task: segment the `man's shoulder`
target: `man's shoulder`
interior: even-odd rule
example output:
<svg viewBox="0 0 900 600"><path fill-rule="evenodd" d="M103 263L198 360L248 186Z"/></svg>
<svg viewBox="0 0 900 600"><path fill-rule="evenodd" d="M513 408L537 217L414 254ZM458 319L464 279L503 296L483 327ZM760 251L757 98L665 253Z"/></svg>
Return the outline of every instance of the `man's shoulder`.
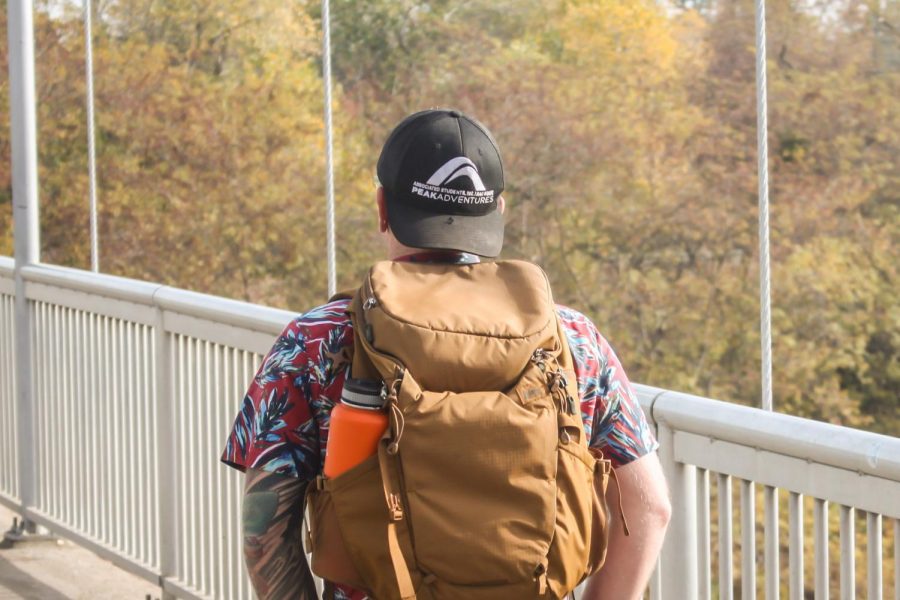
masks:
<svg viewBox="0 0 900 600"><path fill-rule="evenodd" d="M609 345L592 320L580 311L557 303L556 308L557 313L575 362L576 372L580 375L594 372L598 366L606 363L609 352Z"/></svg>
<svg viewBox="0 0 900 600"><path fill-rule="evenodd" d="M348 308L351 301L350 299L341 298L315 307L295 317L291 323L299 327L319 326L334 327L345 327L350 325L350 320L348 312Z"/></svg>
<svg viewBox="0 0 900 600"><path fill-rule="evenodd" d="M315 307L295 317L287 325L281 336L299 339L309 342L319 339L328 339L343 338L345 333L352 331L352 326L348 311L350 300L346 299L339 299Z"/></svg>
<svg viewBox="0 0 900 600"><path fill-rule="evenodd" d="M570 307L556 303L555 307L561 323L566 331L567 334L570 338L574 335L597 335L597 328L591 319L579 311Z"/></svg>

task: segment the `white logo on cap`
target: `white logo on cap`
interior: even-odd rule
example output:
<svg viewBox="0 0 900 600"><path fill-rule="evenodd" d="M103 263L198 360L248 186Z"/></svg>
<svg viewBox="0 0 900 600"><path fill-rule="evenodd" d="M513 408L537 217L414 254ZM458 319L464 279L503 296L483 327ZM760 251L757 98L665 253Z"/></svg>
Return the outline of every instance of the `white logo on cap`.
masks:
<svg viewBox="0 0 900 600"><path fill-rule="evenodd" d="M411 192L425 198L464 205L473 205L492 204L494 200L494 191L486 189L474 163L466 157L457 157L448 161L442 166L425 182L413 181ZM447 184L463 177L469 178L475 190L463 190L445 187Z"/></svg>
<svg viewBox="0 0 900 600"><path fill-rule="evenodd" d="M443 186L461 177L469 177L473 184L476 191L485 191L485 187L482 181L475 165L471 160L465 157L457 157L450 160L441 167L427 180L426 184L437 186Z"/></svg>

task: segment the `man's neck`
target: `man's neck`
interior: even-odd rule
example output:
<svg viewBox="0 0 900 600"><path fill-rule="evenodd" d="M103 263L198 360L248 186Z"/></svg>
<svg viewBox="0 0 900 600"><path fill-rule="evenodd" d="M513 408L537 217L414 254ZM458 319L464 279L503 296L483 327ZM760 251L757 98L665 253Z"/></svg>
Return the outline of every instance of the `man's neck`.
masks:
<svg viewBox="0 0 900 600"><path fill-rule="evenodd" d="M464 252L449 250L427 250L419 249L405 255L392 258L395 261L408 262L431 263L468 264L472 264L480 262L480 258L476 255Z"/></svg>

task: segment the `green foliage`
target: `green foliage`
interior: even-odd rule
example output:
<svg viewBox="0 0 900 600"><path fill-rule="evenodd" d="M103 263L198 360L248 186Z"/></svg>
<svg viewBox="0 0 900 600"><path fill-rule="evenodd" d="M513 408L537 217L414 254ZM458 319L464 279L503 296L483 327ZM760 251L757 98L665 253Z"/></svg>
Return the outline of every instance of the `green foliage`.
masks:
<svg viewBox="0 0 900 600"><path fill-rule="evenodd" d="M557 300L588 312L617 348L634 380L750 404L760 397L755 74L753 3L748 0L661 3L625 0L332 0L339 287L355 286L366 266L381 255L372 204L374 162L386 134L403 114L429 106L451 105L476 115L491 127L504 151L509 206L505 255L538 261L550 273ZM324 149L319 2L238 1L225 7L210 0L115 0L95 17L95 71L102 268L108 272L301 310L325 297ZM859 2L795 3L781 0L767 3L775 404L791 413L898 434L900 315L896 299L900 205L900 15L897 3ZM46 261L83 267L89 263L83 31L71 4L44 5L37 18L43 256ZM11 254L9 171L0 167L0 253ZM0 152L9 157L8 137L1 137Z"/></svg>

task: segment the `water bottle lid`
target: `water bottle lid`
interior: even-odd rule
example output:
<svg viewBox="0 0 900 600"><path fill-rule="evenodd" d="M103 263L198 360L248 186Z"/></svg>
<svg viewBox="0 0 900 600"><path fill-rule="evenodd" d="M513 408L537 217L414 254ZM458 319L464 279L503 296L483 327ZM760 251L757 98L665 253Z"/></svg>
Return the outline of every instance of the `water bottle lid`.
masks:
<svg viewBox="0 0 900 600"><path fill-rule="evenodd" d="M347 378L345 382L341 395L341 399L342 403L358 408L374 410L382 409L384 405L384 399L382 395L383 386L382 381Z"/></svg>

